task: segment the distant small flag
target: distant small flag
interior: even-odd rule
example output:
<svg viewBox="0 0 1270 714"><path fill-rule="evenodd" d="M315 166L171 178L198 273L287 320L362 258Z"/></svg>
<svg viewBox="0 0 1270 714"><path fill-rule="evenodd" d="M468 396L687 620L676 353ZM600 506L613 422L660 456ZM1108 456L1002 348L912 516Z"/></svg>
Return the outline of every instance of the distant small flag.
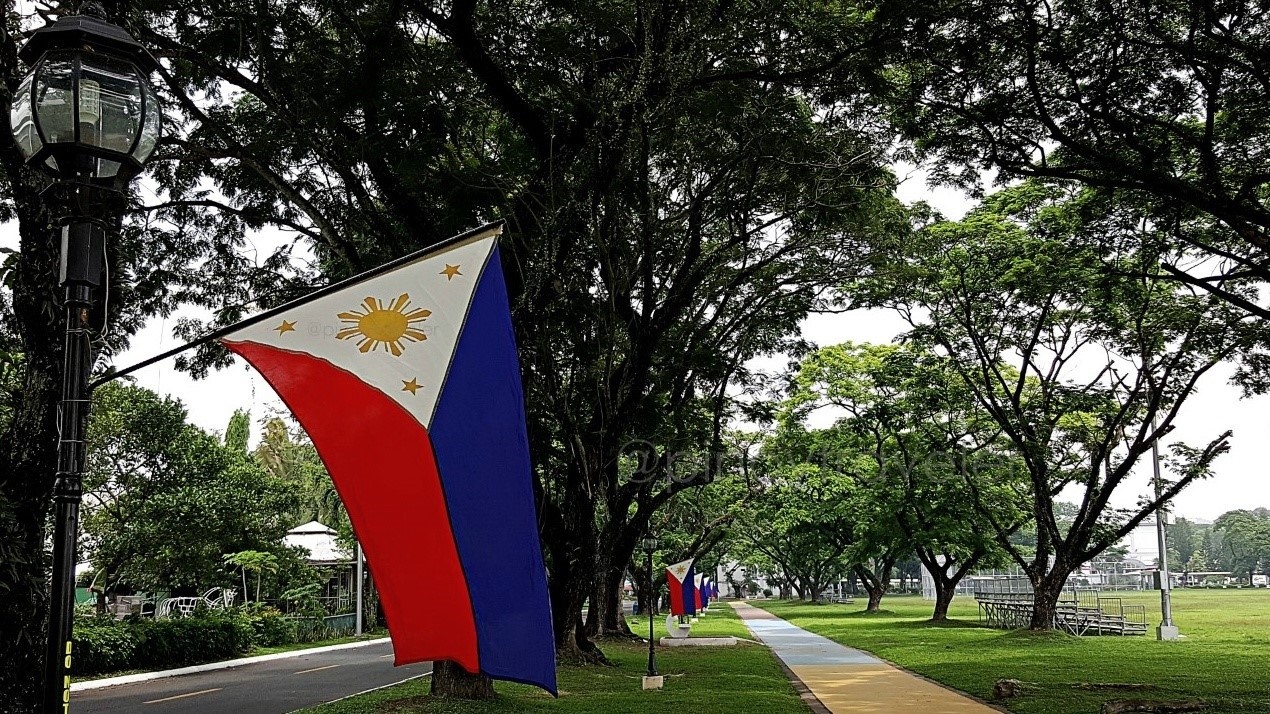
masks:
<svg viewBox="0 0 1270 714"><path fill-rule="evenodd" d="M693 562L691 559L666 567L666 575L670 598L671 615L694 615L697 609L696 605L694 584L696 575L693 566Z"/></svg>
<svg viewBox="0 0 1270 714"><path fill-rule="evenodd" d="M703 576L697 573L693 586L693 596L696 610L701 610L703 607L701 592L701 583Z"/></svg>

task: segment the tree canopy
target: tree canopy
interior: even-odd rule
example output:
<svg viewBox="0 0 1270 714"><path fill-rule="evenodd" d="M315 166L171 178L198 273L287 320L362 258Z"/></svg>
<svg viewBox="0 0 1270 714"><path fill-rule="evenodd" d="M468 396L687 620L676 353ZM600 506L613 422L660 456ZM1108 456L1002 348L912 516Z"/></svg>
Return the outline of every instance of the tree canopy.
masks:
<svg viewBox="0 0 1270 714"><path fill-rule="evenodd" d="M1270 210L1267 206L1270 158L1261 148L1270 136L1266 92L1270 79L1266 8L1259 2L1046 2L1007 0L936 3L911 20L907 57L893 74L892 119L913 142L913 156L934 161L937 177L977 188L981 171L995 172L1001 182L1031 177L1077 182L1101 194L1141 203L1144 215L1171 245L1160 261L1161 272L1264 318L1270 316L1266 301L1227 287L1250 277L1263 283L1269 278Z"/></svg>
<svg viewBox="0 0 1270 714"><path fill-rule="evenodd" d="M1009 526L981 504L979 509L993 524L997 541L1032 579L1039 598L1033 626L1043 627L1053 618L1038 605L1045 598L1056 598L1069 572L1117 542L1147 516L1193 482L1210 474L1214 458L1227 451L1229 432L1217 434L1205 445L1172 444L1169 482L1139 508L1116 509L1110 501L1155 442L1166 436L1195 385L1217 364L1244 354L1262 354L1267 344L1262 322L1217 296L1158 279L1158 255L1131 244L1116 253L1103 253L1081 239L1091 216L1102 218L1124 208L1086 190L1027 183L994 195L960 222L933 222L897 252L881 257L873 277L862 284L861 300L898 309L914 327L908 338L943 355L978 405L993 420L1027 472L1031 515L1038 533L1036 552L1027 555L1011 544ZM1079 506L1069 523L1061 523L1055 504L1064 491L1074 494ZM1119 225L1123 231L1143 230L1137 221ZM1097 220L1100 231L1112 224Z"/></svg>
<svg viewBox="0 0 1270 714"><path fill-rule="evenodd" d="M186 422L186 413L180 403L140 387L111 383L97 390L89 426L83 553L105 577L102 587L112 590L121 585L137 590L160 591L187 589L200 593L213 585L232 585L235 579L222 568L224 554L242 551L281 552L284 533L296 525L288 516L295 508L296 495L284 483L270 477L248 454Z"/></svg>

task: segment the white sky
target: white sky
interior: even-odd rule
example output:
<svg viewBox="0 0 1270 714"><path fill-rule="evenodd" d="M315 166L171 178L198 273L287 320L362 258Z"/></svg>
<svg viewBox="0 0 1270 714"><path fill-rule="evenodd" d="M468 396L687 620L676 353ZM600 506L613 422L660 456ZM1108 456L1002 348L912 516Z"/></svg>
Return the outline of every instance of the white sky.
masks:
<svg viewBox="0 0 1270 714"><path fill-rule="evenodd" d="M1217 460L1215 477L1194 485L1181 496L1173 511L1182 517L1212 519L1230 509L1270 506L1270 481L1264 475L1270 458L1270 396L1241 400L1239 391L1225 382L1234 368L1208 376L1183 409L1171 440L1202 446L1226 428L1234 430L1231 452ZM170 360L136 372L136 382L161 394L174 396L184 402L192 422L209 430L222 431L236 408L250 408L254 422L285 409L268 384L241 361L200 381L174 369ZM802 334L809 340L821 346L848 341L886 343L907 328L899 317L886 311L857 311L851 313L813 316L802 323ZM928 189L920 172L912 172L912 177L901 185L898 195L907 202L924 199L950 218L960 218L972 204L959 192L948 188ZM130 365L179 344L171 335L172 320L155 319L133 338L130 349L117 359L116 366ZM1140 469L1140 476L1115 497L1116 505L1131 506L1148 490L1147 474ZM258 255L267 256L280 240L276 233L250 237ZM16 232L11 225L0 228L0 246L16 247ZM782 365L784 361L764 361L763 366L769 369Z"/></svg>

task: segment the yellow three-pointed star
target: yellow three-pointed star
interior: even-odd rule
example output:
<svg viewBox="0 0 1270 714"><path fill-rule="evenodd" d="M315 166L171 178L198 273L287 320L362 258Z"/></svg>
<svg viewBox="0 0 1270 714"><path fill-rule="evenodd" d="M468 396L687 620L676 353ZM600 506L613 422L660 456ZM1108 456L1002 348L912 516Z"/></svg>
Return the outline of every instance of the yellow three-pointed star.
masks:
<svg viewBox="0 0 1270 714"><path fill-rule="evenodd" d="M403 381L403 386L402 391L409 391L412 395L416 394L417 390L421 388L421 385L417 383L417 378L413 378L408 381Z"/></svg>
<svg viewBox="0 0 1270 714"><path fill-rule="evenodd" d="M460 265L454 265L446 264L445 269L438 274L447 276L447 281L458 275L462 275L459 269Z"/></svg>
<svg viewBox="0 0 1270 714"><path fill-rule="evenodd" d="M278 327L274 328L281 335L287 332L295 331L295 322L289 321L284 320Z"/></svg>

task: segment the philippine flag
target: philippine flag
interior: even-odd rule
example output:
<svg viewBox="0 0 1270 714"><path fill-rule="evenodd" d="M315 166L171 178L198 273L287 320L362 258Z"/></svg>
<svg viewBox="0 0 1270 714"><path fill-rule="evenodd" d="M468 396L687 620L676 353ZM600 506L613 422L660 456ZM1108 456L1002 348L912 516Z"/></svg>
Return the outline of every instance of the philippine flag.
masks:
<svg viewBox="0 0 1270 714"><path fill-rule="evenodd" d="M306 429L332 477L372 570L390 629L397 664L450 659L472 673L532 684L556 694L554 644L546 579L538 535L519 366L497 243L502 224L491 224L249 320L221 341L262 373Z"/></svg>
<svg viewBox="0 0 1270 714"><path fill-rule="evenodd" d="M695 590L694 585L695 574L692 560L687 560L670 566L666 569L671 611L671 615L692 615L696 613L696 601L694 595Z"/></svg>
<svg viewBox="0 0 1270 714"><path fill-rule="evenodd" d="M701 588L703 575L697 574L693 583L693 596L696 609L701 610L702 608L702 595Z"/></svg>

